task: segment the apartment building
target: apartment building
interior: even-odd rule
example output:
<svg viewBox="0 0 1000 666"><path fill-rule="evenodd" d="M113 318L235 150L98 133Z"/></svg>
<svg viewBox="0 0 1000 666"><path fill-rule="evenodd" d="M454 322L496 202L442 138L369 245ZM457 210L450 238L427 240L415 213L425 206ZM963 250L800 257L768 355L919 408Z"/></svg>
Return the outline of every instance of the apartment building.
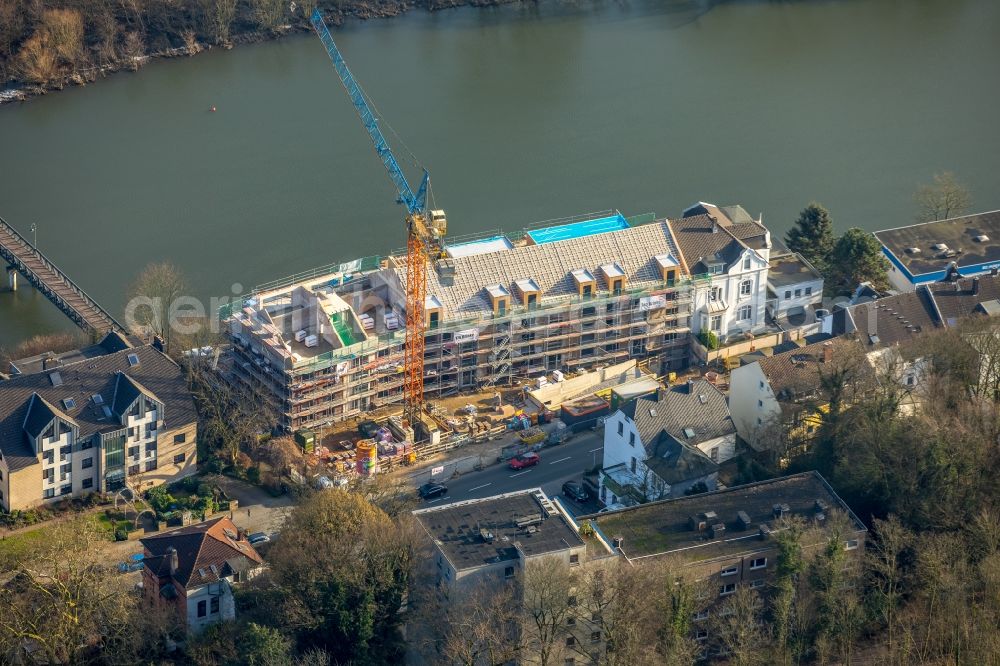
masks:
<svg viewBox="0 0 1000 666"><path fill-rule="evenodd" d="M79 494L114 491L127 484L145 489L196 471L197 416L180 367L153 346L139 345L113 332L97 345L58 356L49 355L12 364L17 373L0 384L0 502L5 510L23 509Z"/></svg>
<svg viewBox="0 0 1000 666"><path fill-rule="evenodd" d="M570 222L528 231L514 239L501 235L465 242L454 242L428 273L426 315L425 391L429 396L522 382L556 370L571 372L610 364L630 357L648 360L654 373L680 369L688 365L691 279L683 267L667 220L628 220L616 213L599 218ZM396 255L360 260L261 288L234 308L228 320L233 347L232 377L265 389L280 407L284 429L297 430L343 419L401 400L405 310L405 257Z"/></svg>
<svg viewBox="0 0 1000 666"><path fill-rule="evenodd" d="M769 231L759 219L754 219L740 206L719 206L701 202L683 211L682 218L668 221L678 247L682 264L688 274L708 278L696 281L692 291L692 332L710 331L722 342L766 330L767 281L772 244Z"/></svg>

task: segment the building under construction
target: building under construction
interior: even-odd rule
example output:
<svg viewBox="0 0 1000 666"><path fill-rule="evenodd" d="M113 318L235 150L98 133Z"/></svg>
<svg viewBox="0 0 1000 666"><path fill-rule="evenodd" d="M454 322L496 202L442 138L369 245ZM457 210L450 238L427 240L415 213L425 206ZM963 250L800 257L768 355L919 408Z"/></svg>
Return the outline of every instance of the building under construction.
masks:
<svg viewBox="0 0 1000 666"><path fill-rule="evenodd" d="M668 220L630 219L613 212L574 220L563 220L513 236L500 234L450 243L426 270L424 392L430 396L541 381L629 358L646 359L652 372L665 373L688 364L692 293L700 280L691 279ZM227 320L233 347L232 371L238 379L266 389L279 405L284 429L312 428L402 401L405 306L405 255L396 253L323 268L262 287L235 305Z"/></svg>

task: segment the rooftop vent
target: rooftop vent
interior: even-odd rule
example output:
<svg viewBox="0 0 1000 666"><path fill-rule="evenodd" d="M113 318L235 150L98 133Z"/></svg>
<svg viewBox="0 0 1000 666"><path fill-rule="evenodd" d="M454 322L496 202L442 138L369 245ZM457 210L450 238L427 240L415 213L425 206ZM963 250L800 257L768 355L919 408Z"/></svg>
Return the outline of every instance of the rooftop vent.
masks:
<svg viewBox="0 0 1000 666"><path fill-rule="evenodd" d="M773 504L772 511L774 518L779 519L786 515L790 513L790 509L789 505L785 503L779 504Z"/></svg>
<svg viewBox="0 0 1000 666"><path fill-rule="evenodd" d="M932 249L936 250L937 251L944 252L948 250L948 246L946 244L942 243L937 243L932 245Z"/></svg>
<svg viewBox="0 0 1000 666"><path fill-rule="evenodd" d="M822 499L816 499L814 503L814 509L818 512L824 512L828 510L829 506L828 502Z"/></svg>
<svg viewBox="0 0 1000 666"><path fill-rule="evenodd" d="M720 522L712 524L710 528L710 534L713 539L723 537L725 533L726 528L724 524Z"/></svg>
<svg viewBox="0 0 1000 666"><path fill-rule="evenodd" d="M99 406L104 404L104 400L102 395L100 394L94 394L91 399L95 405Z"/></svg>
<svg viewBox="0 0 1000 666"><path fill-rule="evenodd" d="M490 544L494 542L495 536L492 532L487 529L480 529L479 534L484 542Z"/></svg>
<svg viewBox="0 0 1000 666"><path fill-rule="evenodd" d="M737 522L741 530L748 530L751 524L751 520L749 516L746 512L741 510L737 512Z"/></svg>
<svg viewBox="0 0 1000 666"><path fill-rule="evenodd" d="M914 255L918 254L922 253L921 252L920 248L916 247L910 247L905 250L908 254Z"/></svg>
<svg viewBox="0 0 1000 666"><path fill-rule="evenodd" d="M768 539L771 535L773 531L768 523L763 523L759 525L758 535L762 539Z"/></svg>
<svg viewBox="0 0 1000 666"><path fill-rule="evenodd" d="M63 385L63 380L61 374L58 372L53 372L49 374L49 380L52 385L57 387Z"/></svg>
<svg viewBox="0 0 1000 666"><path fill-rule="evenodd" d="M686 436L685 437L689 439L694 438L695 434L695 433L694 429L690 428L684 428L682 433Z"/></svg>
<svg viewBox="0 0 1000 666"><path fill-rule="evenodd" d="M543 523L544 517L540 514L536 514L534 515L520 518L515 521L515 525L519 528L525 528Z"/></svg>
<svg viewBox="0 0 1000 666"><path fill-rule="evenodd" d="M985 235L986 234L982 234L975 237L974 238L975 241L979 243L984 243L990 240L989 236Z"/></svg>

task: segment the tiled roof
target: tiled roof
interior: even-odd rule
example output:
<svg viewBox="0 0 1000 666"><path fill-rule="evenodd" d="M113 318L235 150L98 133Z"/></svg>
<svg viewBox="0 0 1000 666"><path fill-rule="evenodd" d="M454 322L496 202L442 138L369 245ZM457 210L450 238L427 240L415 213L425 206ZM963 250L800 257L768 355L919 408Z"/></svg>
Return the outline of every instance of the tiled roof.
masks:
<svg viewBox="0 0 1000 666"><path fill-rule="evenodd" d="M756 222L746 222L732 223L724 215L719 215L714 218L707 214L702 214L669 221L669 225L680 251L693 274L699 274L707 271L707 263L722 261L729 266L746 248L761 249L766 247L767 229Z"/></svg>
<svg viewBox="0 0 1000 666"><path fill-rule="evenodd" d="M949 326L955 325L958 320L973 314L980 303L986 303L1000 299L1000 276L986 274L975 278L965 278L952 283L935 283L929 286L933 293L935 302L945 323Z"/></svg>
<svg viewBox="0 0 1000 666"><path fill-rule="evenodd" d="M787 400L794 396L812 392L820 389L820 371L822 367L824 350L828 344L832 346L832 360L836 361L855 350L857 342L845 337L841 337L809 345L756 361L767 379L774 394L779 401Z"/></svg>
<svg viewBox="0 0 1000 666"><path fill-rule="evenodd" d="M114 398L119 373L125 374L165 405L164 413L167 430L179 427L196 421L194 404L179 366L163 354L148 345L86 359L57 368L61 382L56 386L51 379L52 371L12 377L0 383L0 450L11 471L37 463L37 458L30 447L24 428L33 394L37 394L51 406L62 406L65 398L74 398L75 407L58 410L79 426L79 438L87 438L95 433L119 430L122 426L117 419L106 417L102 407L94 404L92 396L100 394L108 407ZM132 367L126 357L135 353L140 361Z"/></svg>
<svg viewBox="0 0 1000 666"><path fill-rule="evenodd" d="M736 433L725 397L714 385L704 379L693 380L690 391L687 384L676 385L663 392L662 397L653 396L639 398L628 403L622 409L623 413L635 422L638 433L649 454L660 433L665 431L682 443L697 445L705 441ZM693 431L693 437L688 437L685 430Z"/></svg>
<svg viewBox="0 0 1000 666"><path fill-rule="evenodd" d="M886 347L909 341L921 333L932 330L939 326L934 306L924 289L918 289L917 291L904 293L851 307L849 313L859 340L867 347Z"/></svg>
<svg viewBox="0 0 1000 666"><path fill-rule="evenodd" d="M492 311L492 305L485 297L485 289L498 283L511 292L516 281L532 279L540 289L542 298L577 295L577 285L572 276L572 270L585 269L597 277L598 289L609 288L599 267L613 261L624 270L628 288L660 283L662 277L654 256L664 254L677 255L677 249L667 224L661 221L581 238L525 246L454 258L455 274L453 284L443 284L435 270L427 270L427 295L439 298L443 305L445 317L467 317ZM405 281L405 270L401 268L385 269Z"/></svg>
<svg viewBox="0 0 1000 666"><path fill-rule="evenodd" d="M672 485L704 477L718 471L718 465L702 452L695 448L678 441L670 435L663 433L657 439L651 448L649 457L644 461L645 465L665 482Z"/></svg>
<svg viewBox="0 0 1000 666"><path fill-rule="evenodd" d="M238 529L232 521L224 516L216 519L140 540L150 556L144 559L145 565L156 576L169 576L169 563L168 550L171 546L177 550L178 564L174 579L186 588L203 585L217 581L233 572L233 566L229 564L230 560L236 560L239 566L250 567L262 565L263 560L247 540L238 538Z"/></svg>

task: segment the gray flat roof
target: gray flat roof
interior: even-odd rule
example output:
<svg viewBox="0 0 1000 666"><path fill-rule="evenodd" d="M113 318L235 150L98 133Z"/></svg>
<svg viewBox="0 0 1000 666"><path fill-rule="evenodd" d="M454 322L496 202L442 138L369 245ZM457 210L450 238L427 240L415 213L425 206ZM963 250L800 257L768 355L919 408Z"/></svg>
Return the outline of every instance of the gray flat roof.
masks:
<svg viewBox="0 0 1000 666"><path fill-rule="evenodd" d="M623 537L622 550L628 558L673 554L690 561L701 561L770 547L758 535L759 525L773 521L774 504L787 504L792 515L812 518L816 513L816 499L823 500L831 508L837 508L847 513L859 532L866 531L863 525L816 471L799 474L693 496L651 503L619 511L577 518L593 520L608 539ZM693 531L689 519L705 512L715 512L718 518L712 522L722 522L727 529L722 538L710 538L708 531ZM736 516L741 510L749 515L751 526L745 530L741 529Z"/></svg>
<svg viewBox="0 0 1000 666"><path fill-rule="evenodd" d="M1000 261L1000 211L993 211L879 231L873 234L913 276L945 270L950 262L955 261L959 268ZM947 250L935 248L939 243L947 246ZM985 235L989 240L981 241L976 239ZM956 254L947 257L952 251Z"/></svg>
<svg viewBox="0 0 1000 666"><path fill-rule="evenodd" d="M518 548L530 557L585 546L582 539L560 514L549 512L537 495L548 501L539 488L477 500L472 500L414 511L414 515L429 535L459 571L496 563L518 559ZM485 539L480 532L492 533L492 542ZM525 521L534 523L524 526Z"/></svg>
<svg viewBox="0 0 1000 666"><path fill-rule="evenodd" d="M767 279L769 284L775 287L783 287L822 279L821 275L809 264L797 254L792 254L779 257L771 260Z"/></svg>

